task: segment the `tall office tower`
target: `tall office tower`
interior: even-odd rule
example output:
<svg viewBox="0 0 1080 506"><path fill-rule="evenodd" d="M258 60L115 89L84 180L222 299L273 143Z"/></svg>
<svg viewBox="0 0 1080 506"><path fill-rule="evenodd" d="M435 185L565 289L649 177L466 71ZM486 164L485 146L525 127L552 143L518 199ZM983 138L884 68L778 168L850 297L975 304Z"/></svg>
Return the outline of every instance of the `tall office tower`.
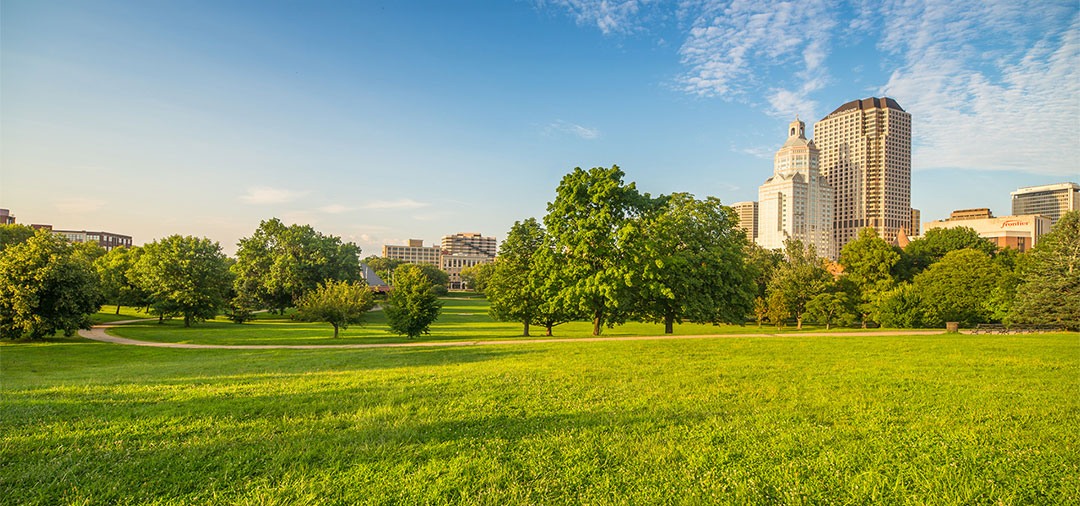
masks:
<svg viewBox="0 0 1080 506"><path fill-rule="evenodd" d="M906 232L909 238L919 236L921 232L921 210L912 208L911 210L909 226L906 230Z"/></svg>
<svg viewBox="0 0 1080 506"><path fill-rule="evenodd" d="M1012 203L1012 214L1016 216L1025 215L1042 215L1051 219L1051 224L1055 224L1062 214L1072 210L1080 210L1080 184L1067 182L1055 184L1020 188L1011 193Z"/></svg>
<svg viewBox="0 0 1080 506"><path fill-rule="evenodd" d="M820 150L821 171L835 192L835 210L833 232L834 244L838 251L846 244L856 238L860 229L869 227L875 229L879 237L894 244L899 230L910 228L911 210L911 116L891 98L869 98L845 103L814 125L814 141Z"/></svg>
<svg viewBox="0 0 1080 506"><path fill-rule="evenodd" d="M442 247L444 254L451 255L474 255L487 256L493 259L496 255L497 249L497 241L495 237L485 237L478 233L460 233L442 237Z"/></svg>
<svg viewBox="0 0 1080 506"><path fill-rule="evenodd" d="M750 242L754 242L757 236L758 207L758 203L753 201L747 201L743 202L736 202L730 206L736 213L739 219L739 228L746 232L747 238Z"/></svg>
<svg viewBox="0 0 1080 506"><path fill-rule="evenodd" d="M786 239L797 239L808 245L813 245L818 255L835 259L836 251L833 245L832 235L834 196L833 190L819 171L819 152L813 141L807 140L805 136L805 124L797 119L789 125L789 138L774 156L774 175L759 187L757 243L763 247L771 249L782 249Z"/></svg>

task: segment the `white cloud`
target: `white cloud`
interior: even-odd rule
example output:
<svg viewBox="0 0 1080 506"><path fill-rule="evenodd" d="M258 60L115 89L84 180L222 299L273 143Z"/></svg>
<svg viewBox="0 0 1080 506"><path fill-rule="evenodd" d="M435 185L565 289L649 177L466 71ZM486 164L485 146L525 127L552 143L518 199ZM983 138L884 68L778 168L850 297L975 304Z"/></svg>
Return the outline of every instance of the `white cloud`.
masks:
<svg viewBox="0 0 1080 506"><path fill-rule="evenodd" d="M364 209L416 209L430 206L429 203L420 202L406 198L390 201L381 201L383 200L367 202L361 206Z"/></svg>
<svg viewBox="0 0 1080 506"><path fill-rule="evenodd" d="M1076 141L1077 121L1080 111L1080 12L1038 2L1027 5L1001 2L972 5L962 9L947 3L929 2L918 9L905 5L888 5L881 17L887 21L879 48L902 57L902 62L879 92L895 98L913 116L913 165L917 168L968 168L1021 171L1075 177L1080 145Z"/></svg>
<svg viewBox="0 0 1080 506"><path fill-rule="evenodd" d="M306 195L309 192L301 192L264 186L248 188L247 193L239 198L249 204L269 204L286 203L294 201Z"/></svg>
<svg viewBox="0 0 1080 506"><path fill-rule="evenodd" d="M601 135L598 129L585 127L577 124L566 122L561 120L557 120L547 126L547 132L557 132L569 134L576 136L584 140L595 140Z"/></svg>
<svg viewBox="0 0 1080 506"><path fill-rule="evenodd" d="M624 33L636 30L639 26L637 20L640 8L649 3L647 0L626 0L622 1L612 0L550 0L546 2L542 0L538 2L541 6L547 3L566 9L579 25L593 25L606 35L614 33Z"/></svg>
<svg viewBox="0 0 1080 506"><path fill-rule="evenodd" d="M79 197L74 197L55 200L54 204L60 212L70 214L81 214L94 212L104 208L107 202L103 200Z"/></svg>

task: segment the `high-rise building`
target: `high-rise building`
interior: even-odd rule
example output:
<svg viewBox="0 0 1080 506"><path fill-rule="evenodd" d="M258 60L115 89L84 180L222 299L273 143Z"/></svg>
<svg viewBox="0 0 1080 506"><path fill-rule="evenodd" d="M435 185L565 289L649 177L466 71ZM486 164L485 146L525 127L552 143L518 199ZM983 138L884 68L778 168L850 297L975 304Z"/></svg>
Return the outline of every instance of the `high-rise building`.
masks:
<svg viewBox="0 0 1080 506"><path fill-rule="evenodd" d="M921 210L913 208L911 210L909 226L905 231L908 237L915 237L919 236L921 231L920 227L921 221Z"/></svg>
<svg viewBox="0 0 1080 506"><path fill-rule="evenodd" d="M834 197L833 190L819 171L819 152L813 141L807 140L805 136L805 124L796 118L789 126L789 138L774 156L774 175L759 187L758 210L757 243L763 247L771 249L782 249L786 240L797 239L808 245L813 245L819 255L836 259L836 250L833 246L832 234Z"/></svg>
<svg viewBox="0 0 1080 506"><path fill-rule="evenodd" d="M384 245L382 255L385 258L390 258L405 261L403 262L418 264L428 264L441 267L441 261L442 251L438 246L425 247L422 240L410 239L407 245Z"/></svg>
<svg viewBox="0 0 1080 506"><path fill-rule="evenodd" d="M479 255L488 256L492 258L496 257L497 247L497 241L495 237L487 237L483 236L479 233L460 233L456 234L442 237L442 249L444 254L453 255Z"/></svg>
<svg viewBox="0 0 1080 506"><path fill-rule="evenodd" d="M758 208L758 203L754 201L747 201L743 202L736 202L730 206L736 213L739 219L739 228L746 232L747 238L750 242L754 242L757 236Z"/></svg>
<svg viewBox="0 0 1080 506"><path fill-rule="evenodd" d="M1051 224L1055 224L1062 214L1072 210L1080 210L1080 184L1069 182L1055 184L1020 188L1012 193L1012 215L1030 215L1037 214L1045 216L1051 219Z"/></svg>
<svg viewBox="0 0 1080 506"><path fill-rule="evenodd" d="M833 235L834 245L837 250L856 238L860 229L870 227L884 240L894 243L900 229L910 229L911 211L911 116L892 98L869 98L845 103L814 125L814 142L820 150L821 171L835 192Z"/></svg>

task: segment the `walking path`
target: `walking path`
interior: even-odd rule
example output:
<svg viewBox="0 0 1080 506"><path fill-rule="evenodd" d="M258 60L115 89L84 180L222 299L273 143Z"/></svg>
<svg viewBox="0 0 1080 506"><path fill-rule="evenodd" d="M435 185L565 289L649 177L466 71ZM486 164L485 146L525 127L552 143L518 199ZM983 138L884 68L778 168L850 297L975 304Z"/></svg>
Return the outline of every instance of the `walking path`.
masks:
<svg viewBox="0 0 1080 506"><path fill-rule="evenodd" d="M301 345L217 345L140 341L107 334L109 328L123 324L147 320L129 320L94 326L91 330L79 330L79 336L92 340L117 344L166 348L263 350L276 349L344 349L434 347L456 347L469 346L585 342L693 339L752 337L787 337L872 336L925 335L943 334L944 330L874 331L866 331L835 333L817 332L774 334L726 334L635 336L533 339L529 338L498 340L460 341L421 341L401 343Z"/></svg>

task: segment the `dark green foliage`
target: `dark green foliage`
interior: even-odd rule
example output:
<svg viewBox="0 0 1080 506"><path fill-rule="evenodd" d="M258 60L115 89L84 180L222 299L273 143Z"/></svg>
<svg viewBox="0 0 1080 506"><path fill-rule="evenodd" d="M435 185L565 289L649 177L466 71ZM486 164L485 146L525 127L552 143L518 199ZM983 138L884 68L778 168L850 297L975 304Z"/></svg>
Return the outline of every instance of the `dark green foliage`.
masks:
<svg viewBox="0 0 1080 506"><path fill-rule="evenodd" d="M1070 211L1062 216L1049 233L1042 237L1034 249L1020 262L1015 302L1010 311L1010 321L1018 323L1050 324L1063 326L1072 330L1080 330L1080 211Z"/></svg>
<svg viewBox="0 0 1080 506"><path fill-rule="evenodd" d="M449 274L438 267L430 264L415 264L419 268L437 296L442 296L448 294Z"/></svg>
<svg viewBox="0 0 1080 506"><path fill-rule="evenodd" d="M814 322L825 324L828 331L834 324L845 325L851 323L855 316L854 303L846 292L840 291L822 293L811 299L806 306L807 317Z"/></svg>
<svg viewBox="0 0 1080 506"><path fill-rule="evenodd" d="M757 244L749 241L746 248L746 261L748 269L753 276L757 297L765 298L767 295L767 288L772 277L783 260L783 253L779 251L764 248Z"/></svg>
<svg viewBox="0 0 1080 506"><path fill-rule="evenodd" d="M564 262L561 267L567 284L559 293L559 303L574 312L586 314L593 321L594 335L599 335L602 328L624 321L632 309L632 296L626 280L627 270L634 267L627 262L626 244L621 243L618 232L630 220L652 205L652 199L638 192L634 183L624 184L624 174L616 165L609 168L596 167L587 171L578 168L563 177L556 191L555 200L548 204L544 223L555 247Z"/></svg>
<svg viewBox="0 0 1080 506"><path fill-rule="evenodd" d="M844 268L844 278L847 290L864 327L868 319L877 312L877 304L883 294L895 287L896 280L893 274L895 268L901 259L901 252L880 238L872 228L865 228L859 232L858 238L843 247L840 257L840 263Z"/></svg>
<svg viewBox="0 0 1080 506"><path fill-rule="evenodd" d="M997 245L980 236L975 230L968 227L956 227L954 228L939 228L928 230L921 238L911 241L903 251L904 255L903 265L899 269L902 279L910 279L944 257L949 252L964 249L975 249L992 256L997 252Z"/></svg>
<svg viewBox="0 0 1080 506"><path fill-rule="evenodd" d="M494 271L495 267L493 263L484 263L463 268L460 274L461 278L467 289L480 293L484 293L487 289L488 283Z"/></svg>
<svg viewBox="0 0 1080 506"><path fill-rule="evenodd" d="M530 218L522 222L515 222L501 244L496 262L492 264L490 277L487 281L487 297L491 304L490 313L493 318L500 321L517 321L523 324L523 336L530 336L529 326L537 321L541 306L547 300L557 298L557 292L549 293L544 290L546 278L556 273L541 270L538 256L544 254L552 254L551 247L544 229L535 218Z"/></svg>
<svg viewBox="0 0 1080 506"><path fill-rule="evenodd" d="M768 304L770 308L770 318L775 324L774 307L778 317L781 306L796 319L798 329L802 329L802 321L810 300L825 291L832 277L826 269L822 258L818 257L812 245L804 246L802 242L797 240L785 241L784 261L777 269L770 282ZM782 304L777 303L782 300Z"/></svg>
<svg viewBox="0 0 1080 506"><path fill-rule="evenodd" d="M919 293L913 285L906 282L881 295L880 300L875 318L882 326L894 328L918 328L924 326L923 304Z"/></svg>
<svg viewBox="0 0 1080 506"><path fill-rule="evenodd" d="M149 301L149 294L136 283L134 267L142 253L141 247L117 247L94 261L94 266L101 281L101 289L105 302L116 305L116 314L119 314L121 306L145 306Z"/></svg>
<svg viewBox="0 0 1080 506"><path fill-rule="evenodd" d="M91 327L90 315L99 311L102 300L99 288L99 281L91 261L81 249L46 230L39 230L29 238L5 249L0 257L0 338L13 339L25 338L40 339L51 336L60 330L69 338L79 329L87 329Z"/></svg>
<svg viewBox="0 0 1080 506"><path fill-rule="evenodd" d="M349 325L362 323L369 310L374 306L374 296L370 288L364 283L327 280L325 284L320 285L315 289L304 294L297 300L297 319L304 321L317 321L330 323L334 329L334 338L338 337L340 329L347 330Z"/></svg>
<svg viewBox="0 0 1080 506"><path fill-rule="evenodd" d="M699 323L743 323L747 314L752 310L754 294L753 273L748 267L744 256L747 245L745 233L737 228L737 220L731 210L712 197L697 201L691 194L677 193L657 200L661 203L638 218L629 221L620 232L620 240L627 245L625 259L631 267L625 275L634 298L635 312L642 320L664 322L666 333L673 333L673 324L688 321Z"/></svg>
<svg viewBox="0 0 1080 506"><path fill-rule="evenodd" d="M944 326L945 322L956 321L965 326L992 321L994 313L992 297L1001 280L1002 270L985 252L973 249L963 249L947 253L943 258L915 277L912 284L922 310L923 325L936 328Z"/></svg>
<svg viewBox="0 0 1080 506"><path fill-rule="evenodd" d="M255 313L258 303L247 294L237 294L229 300L228 304L223 313L226 318L237 324L241 324L255 319Z"/></svg>
<svg viewBox="0 0 1080 506"><path fill-rule="evenodd" d="M428 333L430 325L438 318L441 306L430 280L418 265L406 264L397 268L394 274L394 285L388 296L384 309L391 331L398 334L405 335L412 339Z"/></svg>
<svg viewBox="0 0 1080 506"><path fill-rule="evenodd" d="M35 231L32 227L16 224L0 224L0 253L8 248L25 242L35 235Z"/></svg>
<svg viewBox="0 0 1080 506"><path fill-rule="evenodd" d="M142 249L143 253L135 264L132 272L137 285L149 293L154 313L162 317L183 315L185 327L199 321L215 317L224 306L232 281L227 261L219 244L208 239L174 235L145 245Z"/></svg>
<svg viewBox="0 0 1080 506"><path fill-rule="evenodd" d="M237 293L247 294L265 307L281 311L291 306L298 297L327 280L359 281L362 275L359 262L360 250L354 243L342 242L339 237L323 235L308 225L297 225L285 226L279 219L275 218L267 221L263 221L251 237L241 239L238 244L237 259L231 270L236 274L235 289Z"/></svg>

